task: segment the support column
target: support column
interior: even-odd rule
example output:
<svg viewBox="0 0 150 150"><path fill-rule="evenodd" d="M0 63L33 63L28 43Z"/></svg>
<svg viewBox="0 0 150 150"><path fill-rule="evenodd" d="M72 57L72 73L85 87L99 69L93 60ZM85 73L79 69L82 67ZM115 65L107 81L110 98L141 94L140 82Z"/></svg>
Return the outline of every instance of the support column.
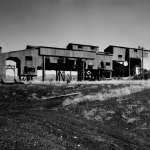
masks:
<svg viewBox="0 0 150 150"><path fill-rule="evenodd" d="M85 78L85 69L84 66L85 68L84 64L85 62L83 60L83 82Z"/></svg>
<svg viewBox="0 0 150 150"><path fill-rule="evenodd" d="M0 80L3 79L7 78L6 77L5 63L5 56L4 58L1 54L0 57Z"/></svg>
<svg viewBox="0 0 150 150"><path fill-rule="evenodd" d="M62 81L65 81L65 71L61 71L63 72L59 72L61 73Z"/></svg>
<svg viewBox="0 0 150 150"><path fill-rule="evenodd" d="M77 74L78 78L78 82L79 81L83 80L81 78L81 70L78 70L78 76Z"/></svg>
<svg viewBox="0 0 150 150"><path fill-rule="evenodd" d="M110 78L112 78L112 71L110 71Z"/></svg>
<svg viewBox="0 0 150 150"><path fill-rule="evenodd" d="M42 73L42 81L45 81L45 56L41 56L44 58L42 58L43 60Z"/></svg>
<svg viewBox="0 0 150 150"><path fill-rule="evenodd" d="M98 79L100 82L101 78L101 72L99 68L98 70Z"/></svg>
<svg viewBox="0 0 150 150"><path fill-rule="evenodd" d="M60 74L61 74L60 70L56 70L56 81L60 81Z"/></svg>
<svg viewBox="0 0 150 150"><path fill-rule="evenodd" d="M143 58L143 54L144 48L142 46L142 79L144 79L144 65Z"/></svg>
<svg viewBox="0 0 150 150"><path fill-rule="evenodd" d="M58 71L56 69L56 81L58 81Z"/></svg>
<svg viewBox="0 0 150 150"><path fill-rule="evenodd" d="M129 60L129 65L128 63L129 69L129 78L131 74L131 72L130 74L131 70L130 61L130 57Z"/></svg>
<svg viewBox="0 0 150 150"><path fill-rule="evenodd" d="M70 81L72 81L72 72L70 70Z"/></svg>
<svg viewBox="0 0 150 150"><path fill-rule="evenodd" d="M60 80L65 81L65 71L56 70L56 81L62 81Z"/></svg>

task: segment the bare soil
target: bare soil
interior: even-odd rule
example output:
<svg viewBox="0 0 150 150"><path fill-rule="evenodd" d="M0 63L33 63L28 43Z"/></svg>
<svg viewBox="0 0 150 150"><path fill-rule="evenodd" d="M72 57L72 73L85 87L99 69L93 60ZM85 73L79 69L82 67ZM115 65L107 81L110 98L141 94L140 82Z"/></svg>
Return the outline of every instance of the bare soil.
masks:
<svg viewBox="0 0 150 150"><path fill-rule="evenodd" d="M0 149L3 150L150 150L150 90L146 90L131 95L118 98L113 98L105 101L83 102L76 105L71 105L63 107L62 103L67 97L63 97L54 99L44 99L47 97L63 95L76 92L80 92L84 95L91 93L95 94L102 91L104 89L124 87L129 85L76 85L72 86L68 85L63 86L41 85L0 85ZM73 95L68 98L73 99Z"/></svg>

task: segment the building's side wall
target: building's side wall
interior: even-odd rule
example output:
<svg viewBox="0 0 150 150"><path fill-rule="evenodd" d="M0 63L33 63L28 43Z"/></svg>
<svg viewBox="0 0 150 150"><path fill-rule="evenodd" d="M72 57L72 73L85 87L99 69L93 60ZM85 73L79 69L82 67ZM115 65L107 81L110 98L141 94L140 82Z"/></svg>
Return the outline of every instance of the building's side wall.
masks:
<svg viewBox="0 0 150 150"><path fill-rule="evenodd" d="M15 52L2 53L0 56L1 57L0 60L0 74L1 74L0 76L3 77L5 76L5 63L7 59L10 59L11 61L11 58L18 58L20 60L21 64L20 63L21 67L20 65L21 72L20 72L22 76L24 73L24 68L25 66L30 67L31 67L35 68L35 72L32 74L37 75L37 66L41 65L42 61L42 60L41 56L37 55L39 54L37 49L26 49L28 50L14 51ZM27 57L25 56L32 56L32 61L28 62L27 62L25 58Z"/></svg>
<svg viewBox="0 0 150 150"><path fill-rule="evenodd" d="M121 61L119 62L124 61L125 61L126 48L125 50L125 48L117 47L113 47L113 60L117 61Z"/></svg>
<svg viewBox="0 0 150 150"><path fill-rule="evenodd" d="M95 53L98 49L98 47L94 46L83 45L77 44L72 44L71 47L73 50L80 50L91 51L95 51Z"/></svg>
<svg viewBox="0 0 150 150"><path fill-rule="evenodd" d="M150 50L149 52L147 51L143 58L143 65L144 69L150 70Z"/></svg>
<svg viewBox="0 0 150 150"><path fill-rule="evenodd" d="M94 59L96 55L96 53L92 52L85 51L75 50L60 49L48 48L40 48L40 55L47 56L63 57L68 57L77 58L81 58Z"/></svg>
<svg viewBox="0 0 150 150"><path fill-rule="evenodd" d="M72 49L76 50L77 48L78 50L78 45L72 45Z"/></svg>
<svg viewBox="0 0 150 150"><path fill-rule="evenodd" d="M97 54L96 57L94 65L95 69L102 69L102 67L101 64L102 66L101 62L103 62L104 66L103 70L104 69L107 70L112 70L112 56L110 55Z"/></svg>
<svg viewBox="0 0 150 150"><path fill-rule="evenodd" d="M95 59L91 60L86 60L86 69L90 68L88 67L91 66L93 67L93 69L97 69L97 65Z"/></svg>
<svg viewBox="0 0 150 150"><path fill-rule="evenodd" d="M104 52L107 53L113 54L113 46L108 46L105 50L104 48Z"/></svg>
<svg viewBox="0 0 150 150"><path fill-rule="evenodd" d="M107 52L113 52L112 54L98 53L91 51L90 47L82 46L83 50L78 48L78 46L76 50L65 49L55 48L51 48L39 47L38 49L34 48L32 48L24 50L11 52L5 53L0 53L0 78L5 76L5 63L7 59L12 58L14 57L19 59L21 63L20 70L21 68L20 74L23 75L25 71L24 72L25 67L31 67L35 68L34 76L35 75L37 75L37 67L42 68L43 58L45 56L50 58L49 60L52 65L58 63L59 58L64 58L64 60L74 60L75 65L78 61L85 62L85 65L83 62L84 67L88 70L88 66L93 66L89 68L92 68L95 72L100 70L101 69L108 70L108 72L114 69L114 67L112 61L116 63L121 66L120 62L124 62L127 61L127 56L129 56L132 60L138 60L142 58L142 51L137 49L120 47L115 46L111 46L106 49ZM144 61L144 68L149 69L150 69L150 52L144 50L143 54L144 58L143 63ZM32 57L32 61L26 59L26 56L31 57ZM133 67L137 65L138 65L136 61L134 61ZM102 69L102 63L101 63L102 61L104 66ZM131 63L129 67L132 67ZM55 65L56 67L59 65Z"/></svg>
<svg viewBox="0 0 150 150"><path fill-rule="evenodd" d="M129 49L130 54L129 52L130 59L131 58L136 58L141 59L142 55L142 51L137 49Z"/></svg>
<svg viewBox="0 0 150 150"><path fill-rule="evenodd" d="M143 65L144 69L150 69L150 51L143 51ZM142 50L136 49L130 49L130 58L134 58L142 60Z"/></svg>
<svg viewBox="0 0 150 150"><path fill-rule="evenodd" d="M5 76L5 62L4 58L2 54L0 54L0 79L3 79Z"/></svg>

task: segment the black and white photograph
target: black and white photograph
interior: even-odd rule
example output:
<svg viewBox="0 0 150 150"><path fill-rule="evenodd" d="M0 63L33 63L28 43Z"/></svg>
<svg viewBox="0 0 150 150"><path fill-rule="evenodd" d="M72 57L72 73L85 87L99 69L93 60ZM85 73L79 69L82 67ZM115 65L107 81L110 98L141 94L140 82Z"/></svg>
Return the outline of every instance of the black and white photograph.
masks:
<svg viewBox="0 0 150 150"><path fill-rule="evenodd" d="M150 0L0 0L0 150L150 150Z"/></svg>

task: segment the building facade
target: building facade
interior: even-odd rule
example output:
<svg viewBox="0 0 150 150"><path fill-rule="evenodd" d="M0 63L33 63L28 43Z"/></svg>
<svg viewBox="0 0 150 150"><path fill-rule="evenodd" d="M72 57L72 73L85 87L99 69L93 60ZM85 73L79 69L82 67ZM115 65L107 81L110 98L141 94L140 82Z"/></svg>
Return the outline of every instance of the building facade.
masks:
<svg viewBox="0 0 150 150"><path fill-rule="evenodd" d="M71 80L71 76L66 77L65 72L68 71L70 72L75 71L77 72L77 80L81 81L82 80L101 80L105 78L118 77L124 77L133 76L137 74L140 74L145 65L150 66L150 51L141 49L118 46L111 45L104 49L104 52L100 52L98 46L88 45L74 43L70 43L64 48L51 47L39 46L32 46L28 45L24 50L7 52L8 53L2 53L2 49L0 47L0 78L5 79L7 69L13 66L6 66L6 61L9 60L16 62L17 73L20 80L24 78L28 80L33 78L37 76L38 70L42 70L42 80L45 81L45 70L56 70L56 80L60 81L61 80L67 80L69 77Z"/></svg>
<svg viewBox="0 0 150 150"><path fill-rule="evenodd" d="M140 74L141 73L143 68L145 67L144 62L149 56L150 52L149 50L145 50L140 48L134 48L118 46L111 45L104 49L105 54L106 52L111 54L113 55L112 57L113 71L112 75L115 76L121 77L128 76L132 76L136 74Z"/></svg>
<svg viewBox="0 0 150 150"><path fill-rule="evenodd" d="M106 54L102 52L98 52L99 48L98 46L79 44L73 43L69 43L66 48L49 47L41 46L27 46L26 49L18 51L13 51L5 53L0 53L0 76L3 80L5 78L7 66L6 67L6 62L7 60L11 60L16 62L16 66L18 71L18 75L20 79L25 78L30 79L37 76L37 72L38 70L42 70L42 79L44 82L45 78L45 71L48 70L55 70L56 72L56 80L66 80L65 71L76 71L78 75L77 74L78 78L79 81L84 80L100 80L102 76L103 77L111 78L112 66L112 55L110 54Z"/></svg>

